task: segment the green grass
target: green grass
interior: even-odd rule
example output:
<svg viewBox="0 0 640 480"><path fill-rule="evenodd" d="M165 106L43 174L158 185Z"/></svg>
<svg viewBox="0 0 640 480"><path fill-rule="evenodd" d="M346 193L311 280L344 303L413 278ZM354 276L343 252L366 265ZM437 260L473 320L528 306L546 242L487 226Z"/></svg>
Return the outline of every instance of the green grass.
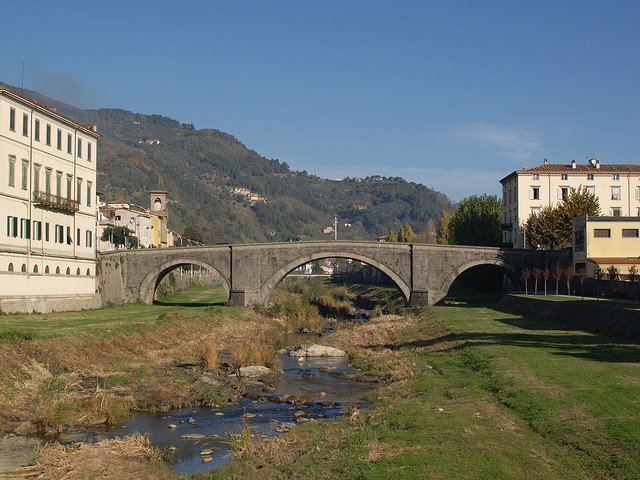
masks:
<svg viewBox="0 0 640 480"><path fill-rule="evenodd" d="M415 366L414 375L403 384L381 389L383 400L372 405L371 413L353 421L342 419L336 422L305 425L295 432L286 450L270 459L248 457L212 472L204 478L330 478L393 479L397 478L558 479L640 478L640 349L637 343L568 329L540 319L521 317L500 312L478 303L477 298L470 302L459 300L460 304L425 308L429 321L409 323L383 346L401 354L404 361Z"/></svg>
<svg viewBox="0 0 640 480"><path fill-rule="evenodd" d="M122 306L97 310L88 310L42 314L16 315L0 315L0 339L8 340L42 338L48 338L68 335L73 336L91 334L99 337L119 333L127 335L141 330L156 328L171 318L171 314L178 313L184 321L200 318L204 309L223 309L228 315L239 315L243 310L238 307L224 307L226 294L222 286L205 287L192 286L158 304L151 305L143 304L127 304Z"/></svg>

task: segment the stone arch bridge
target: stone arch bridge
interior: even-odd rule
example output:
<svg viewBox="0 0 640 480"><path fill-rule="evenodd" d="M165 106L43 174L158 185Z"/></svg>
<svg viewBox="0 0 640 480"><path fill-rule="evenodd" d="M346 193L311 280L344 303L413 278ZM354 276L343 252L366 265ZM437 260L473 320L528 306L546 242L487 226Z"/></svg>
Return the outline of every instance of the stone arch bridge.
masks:
<svg viewBox="0 0 640 480"><path fill-rule="evenodd" d="M152 304L158 283L172 270L183 265L197 265L218 272L233 304L243 306L266 303L274 289L289 272L306 263L325 258L350 258L370 265L385 273L397 286L408 305L432 305L443 299L454 281L461 273L475 266L493 265L501 268L516 287L520 284L520 271L526 267L554 265L559 258L566 262L564 253L482 247L352 241L313 241L309 242L225 245L195 247L125 250L99 255L100 287L103 303L117 304L140 301Z"/></svg>

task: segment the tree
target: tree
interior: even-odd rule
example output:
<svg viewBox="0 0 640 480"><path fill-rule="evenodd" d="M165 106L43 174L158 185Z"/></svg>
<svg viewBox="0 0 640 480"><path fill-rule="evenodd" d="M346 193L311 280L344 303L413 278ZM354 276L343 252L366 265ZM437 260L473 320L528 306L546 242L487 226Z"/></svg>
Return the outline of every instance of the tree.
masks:
<svg viewBox="0 0 640 480"><path fill-rule="evenodd" d="M534 268L533 271L533 275L535 279L535 284L534 295L537 295L538 281L539 279L542 274L542 270L539 268Z"/></svg>
<svg viewBox="0 0 640 480"><path fill-rule="evenodd" d="M462 199L455 214L451 219L450 225L454 244L463 245L494 246L500 246L501 242L502 226L501 215L502 217L502 205L500 200L495 196L485 194L481 196L473 196Z"/></svg>
<svg viewBox="0 0 640 480"><path fill-rule="evenodd" d="M446 210L442 210L439 218L439 222L438 227L436 231L436 243L445 245L452 244L452 235L450 225L451 220L451 216Z"/></svg>
<svg viewBox="0 0 640 480"><path fill-rule="evenodd" d="M187 225L184 230L184 235L185 239L191 240L197 244L204 244L204 237L201 230L198 226L192 225Z"/></svg>
<svg viewBox="0 0 640 480"><path fill-rule="evenodd" d="M556 223L556 237L561 247L572 242L572 221L574 217L585 215L596 216L600 216L600 208L598 199L594 193L589 193L586 187L570 188L569 195L563 195L563 200L556 206L557 214L555 219Z"/></svg>
<svg viewBox="0 0 640 480"><path fill-rule="evenodd" d="M391 230L390 229L385 237L385 241L388 242L397 242L398 240L398 238L396 234Z"/></svg>
<svg viewBox="0 0 640 480"><path fill-rule="evenodd" d="M628 268L629 279L632 285L633 298L634 302L634 304L637 300L636 288L635 284L638 279L638 270L636 266L637 265L632 265L632 266Z"/></svg>
<svg viewBox="0 0 640 480"><path fill-rule="evenodd" d="M608 277L609 275L610 287L611 291L613 300L615 302L616 285L616 281L618 277L619 271L619 269L613 265L612 265L607 268Z"/></svg>
<svg viewBox="0 0 640 480"><path fill-rule="evenodd" d="M563 274L563 270L559 263L556 263L554 270L552 274L556 282L556 296L560 295L559 294L559 283L562 278Z"/></svg>
<svg viewBox="0 0 640 480"><path fill-rule="evenodd" d="M414 233L409 223L405 221L405 224L401 226L398 234L397 241L403 243L417 243L418 238Z"/></svg>
<svg viewBox="0 0 640 480"><path fill-rule="evenodd" d="M587 272L585 268L580 268L578 271L578 277L580 281L581 289L581 295L583 301L584 299L584 292L583 285L584 281L587 276Z"/></svg>
<svg viewBox="0 0 640 480"><path fill-rule="evenodd" d="M573 275L572 274L572 268L570 264L569 266L567 266L563 269L563 273L565 277L566 281L567 291L568 296L571 297L570 283Z"/></svg>
<svg viewBox="0 0 640 480"><path fill-rule="evenodd" d="M525 281L525 294L528 295L528 280L530 277L532 272L531 271L528 267L524 269L523 268L522 273L523 277Z"/></svg>
<svg viewBox="0 0 640 480"><path fill-rule="evenodd" d="M138 248L138 240L129 230L126 226L116 226L114 227L106 227L103 231L101 238L102 241L109 241L114 244L116 248L122 246L132 248Z"/></svg>
<svg viewBox="0 0 640 480"><path fill-rule="evenodd" d="M544 295L547 296L547 285L548 279L551 273L548 267L549 266L545 266L544 270L542 270L542 275L544 279Z"/></svg>
<svg viewBox="0 0 640 480"><path fill-rule="evenodd" d="M555 208L548 206L541 209L538 215L531 214L524 225L527 243L534 248L540 246L551 249L564 246L572 241L572 219L577 216L586 215L596 216L600 214L600 209L597 197L587 191L586 187L576 189L571 187L568 195L563 195L563 199Z"/></svg>

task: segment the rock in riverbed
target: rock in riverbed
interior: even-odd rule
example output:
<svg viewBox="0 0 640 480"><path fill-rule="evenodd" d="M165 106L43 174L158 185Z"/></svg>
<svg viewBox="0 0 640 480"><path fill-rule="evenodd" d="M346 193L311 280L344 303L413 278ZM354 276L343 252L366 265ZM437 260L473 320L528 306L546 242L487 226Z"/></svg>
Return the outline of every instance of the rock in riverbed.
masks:
<svg viewBox="0 0 640 480"><path fill-rule="evenodd" d="M311 344L313 345L297 350L292 350L287 354L291 357L344 357L347 355L345 351L332 347L315 344Z"/></svg>

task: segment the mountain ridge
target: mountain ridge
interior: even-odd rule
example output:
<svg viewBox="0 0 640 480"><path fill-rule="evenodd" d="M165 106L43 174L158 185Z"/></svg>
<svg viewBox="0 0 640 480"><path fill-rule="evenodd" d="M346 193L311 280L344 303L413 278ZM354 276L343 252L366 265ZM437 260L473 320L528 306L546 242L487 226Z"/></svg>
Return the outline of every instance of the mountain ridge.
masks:
<svg viewBox="0 0 640 480"><path fill-rule="evenodd" d="M334 236L323 232L324 227L333 226L334 214L340 219L339 238L372 240L407 222L418 232L430 231L432 238L441 209L453 212L454 206L445 195L423 185L407 181L399 177L367 177L363 179L348 178L341 181L324 179L308 173L291 170L285 162L261 156L232 135L213 128L196 129L193 125L160 115L135 113L118 108L81 109L31 90L22 90L0 82L5 86L44 105L56 107L57 112L81 124L96 124L101 135L98 151L97 189L107 201L120 200L148 207L148 191L154 189L167 190L169 200L169 227L178 232L195 232L208 242L251 242L280 241L290 237L306 239L330 239ZM232 193L232 188L244 188L267 201L252 201Z"/></svg>

